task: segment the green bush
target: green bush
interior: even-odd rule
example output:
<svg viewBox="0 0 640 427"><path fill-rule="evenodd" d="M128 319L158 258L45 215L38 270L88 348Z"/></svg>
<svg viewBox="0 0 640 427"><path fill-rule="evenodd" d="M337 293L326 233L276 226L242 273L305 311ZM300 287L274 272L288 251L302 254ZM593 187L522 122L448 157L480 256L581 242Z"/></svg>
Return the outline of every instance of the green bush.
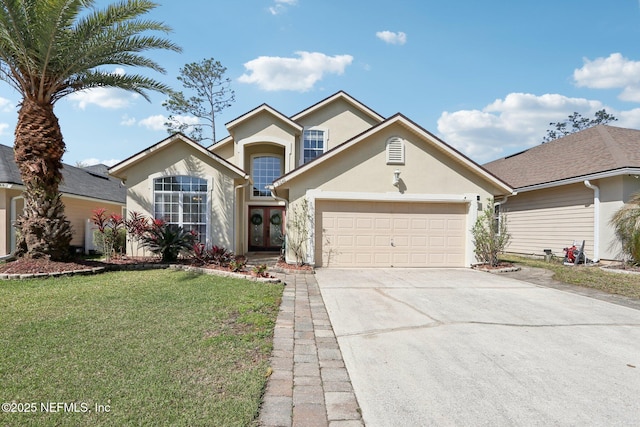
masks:
<svg viewBox="0 0 640 427"><path fill-rule="evenodd" d="M498 255L503 252L510 240L510 236L507 230L506 217L504 214L499 214L499 218L496 218L493 199L489 199L486 207L478 217L472 229L473 240L475 246L474 251L478 261L493 266L498 266Z"/></svg>
<svg viewBox="0 0 640 427"><path fill-rule="evenodd" d="M108 258L114 254L124 254L126 250L126 230L122 229L115 230L111 229L106 229L102 232L95 230L93 234L94 242L96 247L100 248L100 252Z"/></svg>

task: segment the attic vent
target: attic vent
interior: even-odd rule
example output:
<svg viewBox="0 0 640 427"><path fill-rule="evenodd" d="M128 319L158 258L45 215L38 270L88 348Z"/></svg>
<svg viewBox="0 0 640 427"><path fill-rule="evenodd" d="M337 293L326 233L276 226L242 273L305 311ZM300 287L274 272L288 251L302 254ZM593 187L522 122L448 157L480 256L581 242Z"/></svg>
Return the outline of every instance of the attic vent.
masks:
<svg viewBox="0 0 640 427"><path fill-rule="evenodd" d="M386 156L387 164L405 164L405 149L404 142L401 138L397 137L392 137L387 140L386 145Z"/></svg>

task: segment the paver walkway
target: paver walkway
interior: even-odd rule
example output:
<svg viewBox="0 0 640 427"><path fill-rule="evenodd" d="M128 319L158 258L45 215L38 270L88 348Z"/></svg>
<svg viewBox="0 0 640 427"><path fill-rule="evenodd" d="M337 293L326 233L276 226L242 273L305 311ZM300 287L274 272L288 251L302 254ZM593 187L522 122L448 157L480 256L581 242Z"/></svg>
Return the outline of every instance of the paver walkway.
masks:
<svg viewBox="0 0 640 427"><path fill-rule="evenodd" d="M274 333L274 346L271 362L272 373L268 381L259 418L259 425L267 427L315 426L346 427L364 426L350 379L347 371L315 278L314 274L283 274L278 276L286 283Z"/></svg>

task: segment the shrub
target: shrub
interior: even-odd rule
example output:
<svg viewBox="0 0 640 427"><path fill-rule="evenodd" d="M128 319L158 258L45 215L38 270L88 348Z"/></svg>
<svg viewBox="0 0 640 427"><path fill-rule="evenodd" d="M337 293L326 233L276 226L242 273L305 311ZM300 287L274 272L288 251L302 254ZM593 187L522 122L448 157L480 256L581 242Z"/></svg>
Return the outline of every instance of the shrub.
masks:
<svg viewBox="0 0 640 427"><path fill-rule="evenodd" d="M129 214L129 219L124 221L124 225L129 236L131 247L131 255L135 254L134 253L134 243L136 243L138 248L139 248L142 242L142 238L149 229L149 221L144 215L140 213L132 210Z"/></svg>
<svg viewBox="0 0 640 427"><path fill-rule="evenodd" d="M230 250L221 246L214 245L212 248L206 248L204 244L197 242L193 248L193 256L195 260L203 264L211 264L222 267L228 267L230 263L234 258L234 253Z"/></svg>
<svg viewBox="0 0 640 427"><path fill-rule="evenodd" d="M163 262L175 262L179 254L192 252L196 240L196 236L194 232L184 230L183 228L174 224L166 224L164 221L155 219L150 227L141 239L142 245L153 253L161 256Z"/></svg>
<svg viewBox="0 0 640 427"><path fill-rule="evenodd" d="M234 257L230 262L229 264L229 268L234 272L238 272L243 270L246 265L246 260L243 258L238 257Z"/></svg>
<svg viewBox="0 0 640 427"><path fill-rule="evenodd" d="M107 217L105 208L97 208L92 211L92 222L97 226L97 230L94 234L94 240L107 260L109 260L115 252L122 254L125 250L126 233L123 234L124 230L124 222L122 216L117 214L112 214Z"/></svg>
<svg viewBox="0 0 640 427"><path fill-rule="evenodd" d="M478 261L493 266L498 266L498 255L504 251L510 240L510 236L507 231L506 217L501 213L498 222L495 215L493 199L489 199L486 207L478 217L472 229L473 240L475 247L474 251Z"/></svg>
<svg viewBox="0 0 640 427"><path fill-rule="evenodd" d="M261 264L253 267L252 272L258 277L265 277L267 276L267 272L268 266L265 264Z"/></svg>
<svg viewBox="0 0 640 427"><path fill-rule="evenodd" d="M640 263L640 193L635 193L625 205L615 212L610 222L621 245L622 256L636 264Z"/></svg>

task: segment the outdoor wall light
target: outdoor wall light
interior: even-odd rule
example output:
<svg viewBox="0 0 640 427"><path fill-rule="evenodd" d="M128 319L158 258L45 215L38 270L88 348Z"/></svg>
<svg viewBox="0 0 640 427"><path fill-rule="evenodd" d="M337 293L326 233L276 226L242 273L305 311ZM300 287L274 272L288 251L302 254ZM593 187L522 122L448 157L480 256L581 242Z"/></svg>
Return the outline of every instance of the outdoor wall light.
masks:
<svg viewBox="0 0 640 427"><path fill-rule="evenodd" d="M393 181L393 185L397 187L399 186L400 180L400 172L397 168L393 173L394 176Z"/></svg>

